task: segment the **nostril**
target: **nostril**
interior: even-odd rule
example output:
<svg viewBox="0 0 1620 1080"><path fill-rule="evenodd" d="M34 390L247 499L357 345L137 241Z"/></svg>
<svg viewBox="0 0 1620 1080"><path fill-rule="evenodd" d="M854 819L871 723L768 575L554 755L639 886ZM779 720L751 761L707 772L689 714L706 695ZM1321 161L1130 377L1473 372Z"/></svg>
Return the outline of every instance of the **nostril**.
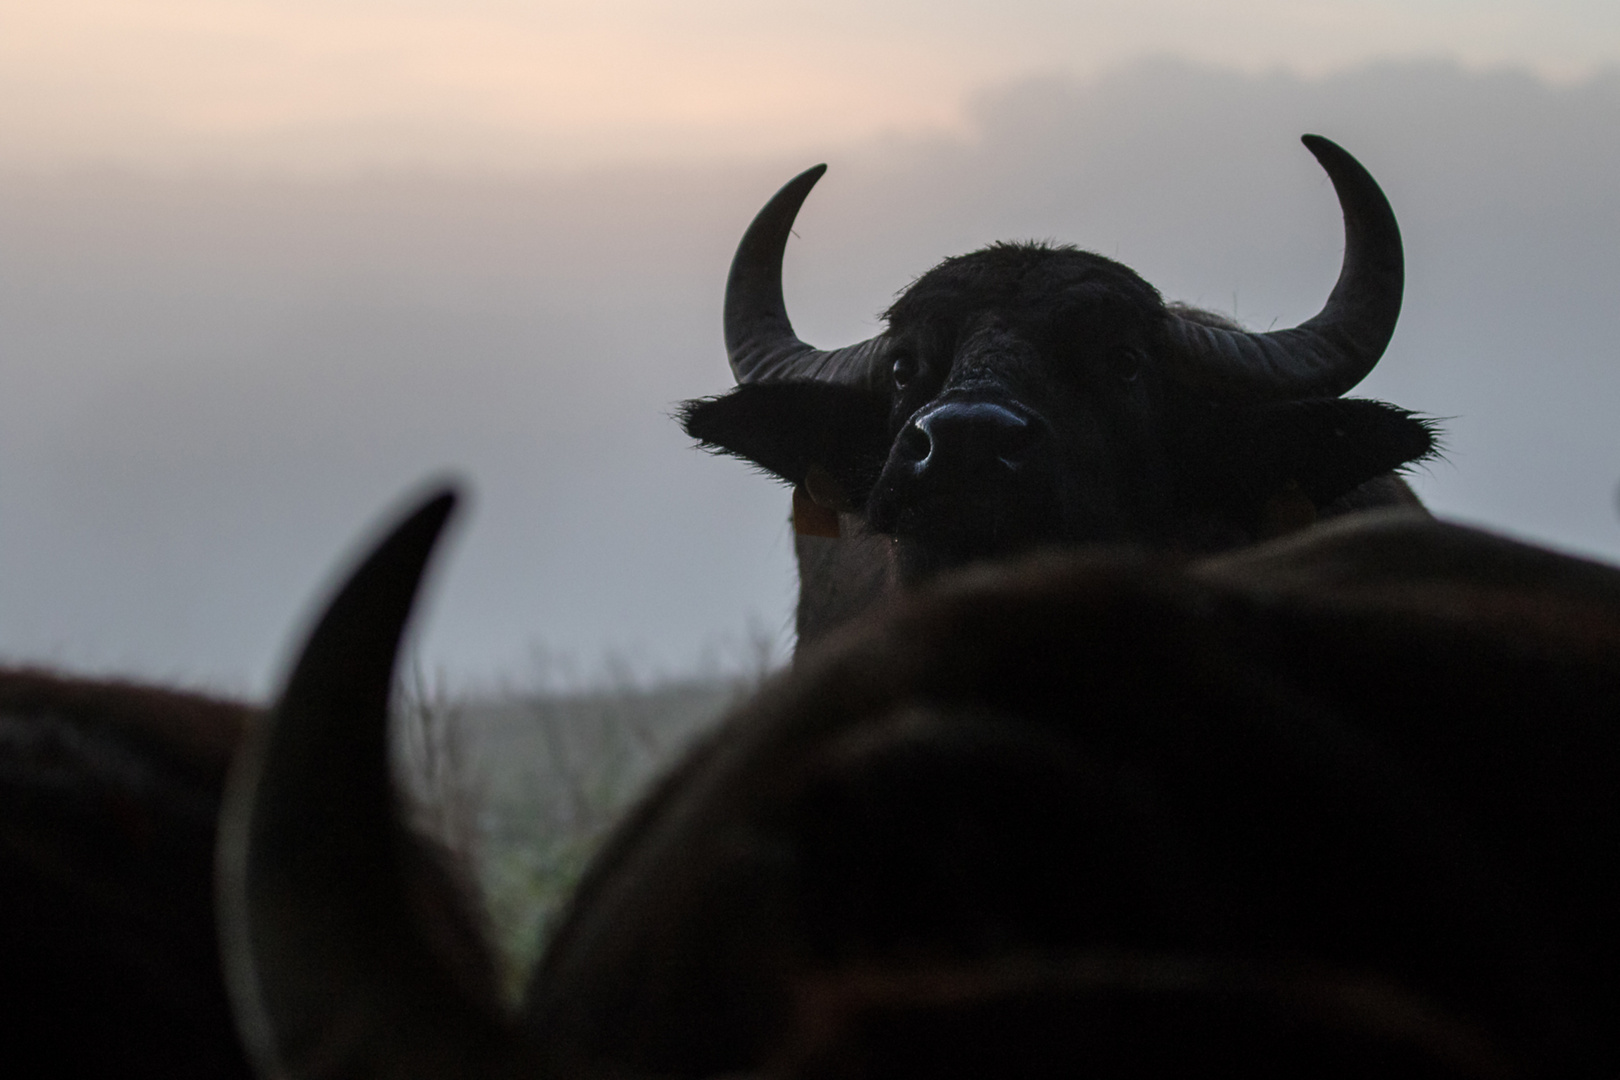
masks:
<svg viewBox="0 0 1620 1080"><path fill-rule="evenodd" d="M920 469L925 465L933 450L933 441L925 425L926 417L905 426L898 437L897 444L900 459Z"/></svg>
<svg viewBox="0 0 1620 1080"><path fill-rule="evenodd" d="M1010 423L1003 424L995 429L995 440L998 448L997 457L999 461L1010 468L1016 469L1023 464L1036 441L1034 426L1025 418L1014 414Z"/></svg>
<svg viewBox="0 0 1620 1080"><path fill-rule="evenodd" d="M970 465L975 461L1016 471L1023 465L1036 441L1036 430L1028 418L1003 405L987 402L953 402L935 407L915 419L902 435L902 448L920 469L926 465L930 456L948 458L960 465Z"/></svg>

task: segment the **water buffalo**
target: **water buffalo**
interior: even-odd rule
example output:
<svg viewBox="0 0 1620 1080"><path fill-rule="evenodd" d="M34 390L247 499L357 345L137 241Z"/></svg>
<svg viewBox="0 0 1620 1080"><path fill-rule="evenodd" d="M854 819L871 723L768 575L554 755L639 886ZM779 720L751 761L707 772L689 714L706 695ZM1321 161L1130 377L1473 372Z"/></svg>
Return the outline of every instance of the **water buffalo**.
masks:
<svg viewBox="0 0 1620 1080"><path fill-rule="evenodd" d="M883 333L856 345L822 352L796 338L781 296L781 259L796 213L826 166L815 166L785 185L753 220L735 253L725 297L725 338L738 389L722 397L685 403L684 428L706 448L739 456L795 486L794 511L801 585L797 624L800 642L810 642L896 588L963 562L1051 544L1127 541L1170 550L1211 551L1237 547L1349 509L1416 500L1391 471L1433 453L1431 426L1387 403L1341 398L1374 367L1391 338L1401 306L1404 268L1400 233L1378 184L1354 158L1324 137L1303 137L1335 185L1345 220L1343 272L1321 312L1296 328L1254 334L1217 315L1165 302L1151 285L1114 260L1066 246L1007 242L945 261L915 281L888 309Z"/></svg>
<svg viewBox="0 0 1620 1080"><path fill-rule="evenodd" d="M221 832L221 913L232 984L248 1041L265 1076L694 1078L745 1074L781 1078L1263 1076L1611 1076L1620 1065L1620 878L1611 869L1620 838L1620 572L1401 511L1356 516L1232 553L1192 560L1134 550L1060 551L944 576L814 651L720 726L630 814L587 872L516 1016L497 1008L465 920L400 822L388 779L386 720L392 665L418 580L452 504L447 494L424 504L378 546L326 608L272 713L238 763Z"/></svg>
<svg viewBox="0 0 1620 1080"><path fill-rule="evenodd" d="M25 669L0 669L0 1000L0 1070L12 1076L63 1076L117 1080L250 1077L251 1071L237 1039L221 975L213 913L213 849L225 772L254 709L196 694Z"/></svg>

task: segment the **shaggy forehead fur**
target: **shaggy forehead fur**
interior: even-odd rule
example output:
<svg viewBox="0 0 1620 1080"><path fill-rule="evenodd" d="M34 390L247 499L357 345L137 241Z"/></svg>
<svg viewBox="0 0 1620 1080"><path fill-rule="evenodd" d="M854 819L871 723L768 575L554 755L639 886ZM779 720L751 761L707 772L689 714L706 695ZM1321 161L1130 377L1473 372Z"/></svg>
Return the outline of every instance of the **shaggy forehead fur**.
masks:
<svg viewBox="0 0 1620 1080"><path fill-rule="evenodd" d="M1067 245L1005 242L943 261L914 282L884 314L892 334L943 320L958 326L975 315L991 311L1011 321L1066 322L1081 316L1090 330L1144 330L1162 323L1167 311L1158 291L1129 268L1111 259Z"/></svg>

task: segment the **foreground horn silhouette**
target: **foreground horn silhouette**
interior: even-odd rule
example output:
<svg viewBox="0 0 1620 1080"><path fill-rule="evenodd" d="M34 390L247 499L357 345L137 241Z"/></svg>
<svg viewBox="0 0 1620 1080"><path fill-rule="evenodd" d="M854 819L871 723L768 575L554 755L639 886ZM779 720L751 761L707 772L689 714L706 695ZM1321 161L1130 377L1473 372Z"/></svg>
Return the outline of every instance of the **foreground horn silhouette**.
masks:
<svg viewBox="0 0 1620 1080"><path fill-rule="evenodd" d="M1620 837L1620 571L1409 514L1365 515L1231 555L1189 562L1106 549L1044 557L952 576L832 642L733 713L628 816L586 873L514 1019L499 1009L471 939L474 926L428 849L405 833L386 765L386 707L394 654L422 571L454 500L440 493L402 520L340 589L309 638L280 702L238 762L221 839L220 899L226 959L245 1040L266 1077L1095 1077L1182 1076L1472 1077L1612 1075L1620 1061L1616 1010L1620 891L1608 869Z"/></svg>
<svg viewBox="0 0 1620 1080"><path fill-rule="evenodd" d="M264 1076L502 1076L514 1044L495 1009L493 974L477 949L476 922L426 842L405 830L390 776L386 742L389 697L398 648L426 563L457 501L443 490L407 516L352 573L313 630L270 717L248 740L233 770L220 831L219 900L223 952L242 1037ZM454 940L460 952L432 944ZM442 920L429 934L424 919Z"/></svg>

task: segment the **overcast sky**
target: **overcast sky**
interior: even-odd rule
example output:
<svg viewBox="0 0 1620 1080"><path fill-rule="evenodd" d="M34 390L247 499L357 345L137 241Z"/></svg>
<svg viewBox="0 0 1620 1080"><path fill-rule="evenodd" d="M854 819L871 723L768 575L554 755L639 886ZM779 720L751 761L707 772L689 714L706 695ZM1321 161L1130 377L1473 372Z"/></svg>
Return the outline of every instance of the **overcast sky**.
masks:
<svg viewBox="0 0 1620 1080"><path fill-rule="evenodd" d="M572 654L588 668L615 651L646 672L746 663L751 624L780 638L794 595L786 493L738 465L694 453L666 415L674 402L728 385L718 320L725 268L741 228L779 183L817 159L832 166L803 212L787 262L788 302L803 336L828 346L869 334L893 293L938 259L1002 238L1056 237L1123 259L1167 293L1269 328L1314 314L1336 275L1342 237L1331 188L1296 139L1307 130L1335 137L1370 167L1392 199L1406 236L1410 287L1390 353L1359 391L1446 419L1448 457L1416 478L1438 511L1583 551L1620 557L1617 337L1611 314L1620 285L1620 5L1475 3L1149 4L817 4L545 5L492 3L211 3L0 5L0 657L263 693L312 598L379 512L425 476L452 471L473 481L478 496L448 562L422 642L423 663L461 683L532 680L540 652Z"/></svg>
<svg viewBox="0 0 1620 1080"><path fill-rule="evenodd" d="M961 0L69 0L0 2L0 161L112 160L156 169L221 164L320 171L399 161L477 167L754 155L896 131L969 131L968 101L982 88L1037 74L1094 76L1145 55L1170 55L1249 72L1333 73L1374 60L1445 58L1473 69L1508 64L1566 81L1620 60L1620 6L1607 0Z"/></svg>

